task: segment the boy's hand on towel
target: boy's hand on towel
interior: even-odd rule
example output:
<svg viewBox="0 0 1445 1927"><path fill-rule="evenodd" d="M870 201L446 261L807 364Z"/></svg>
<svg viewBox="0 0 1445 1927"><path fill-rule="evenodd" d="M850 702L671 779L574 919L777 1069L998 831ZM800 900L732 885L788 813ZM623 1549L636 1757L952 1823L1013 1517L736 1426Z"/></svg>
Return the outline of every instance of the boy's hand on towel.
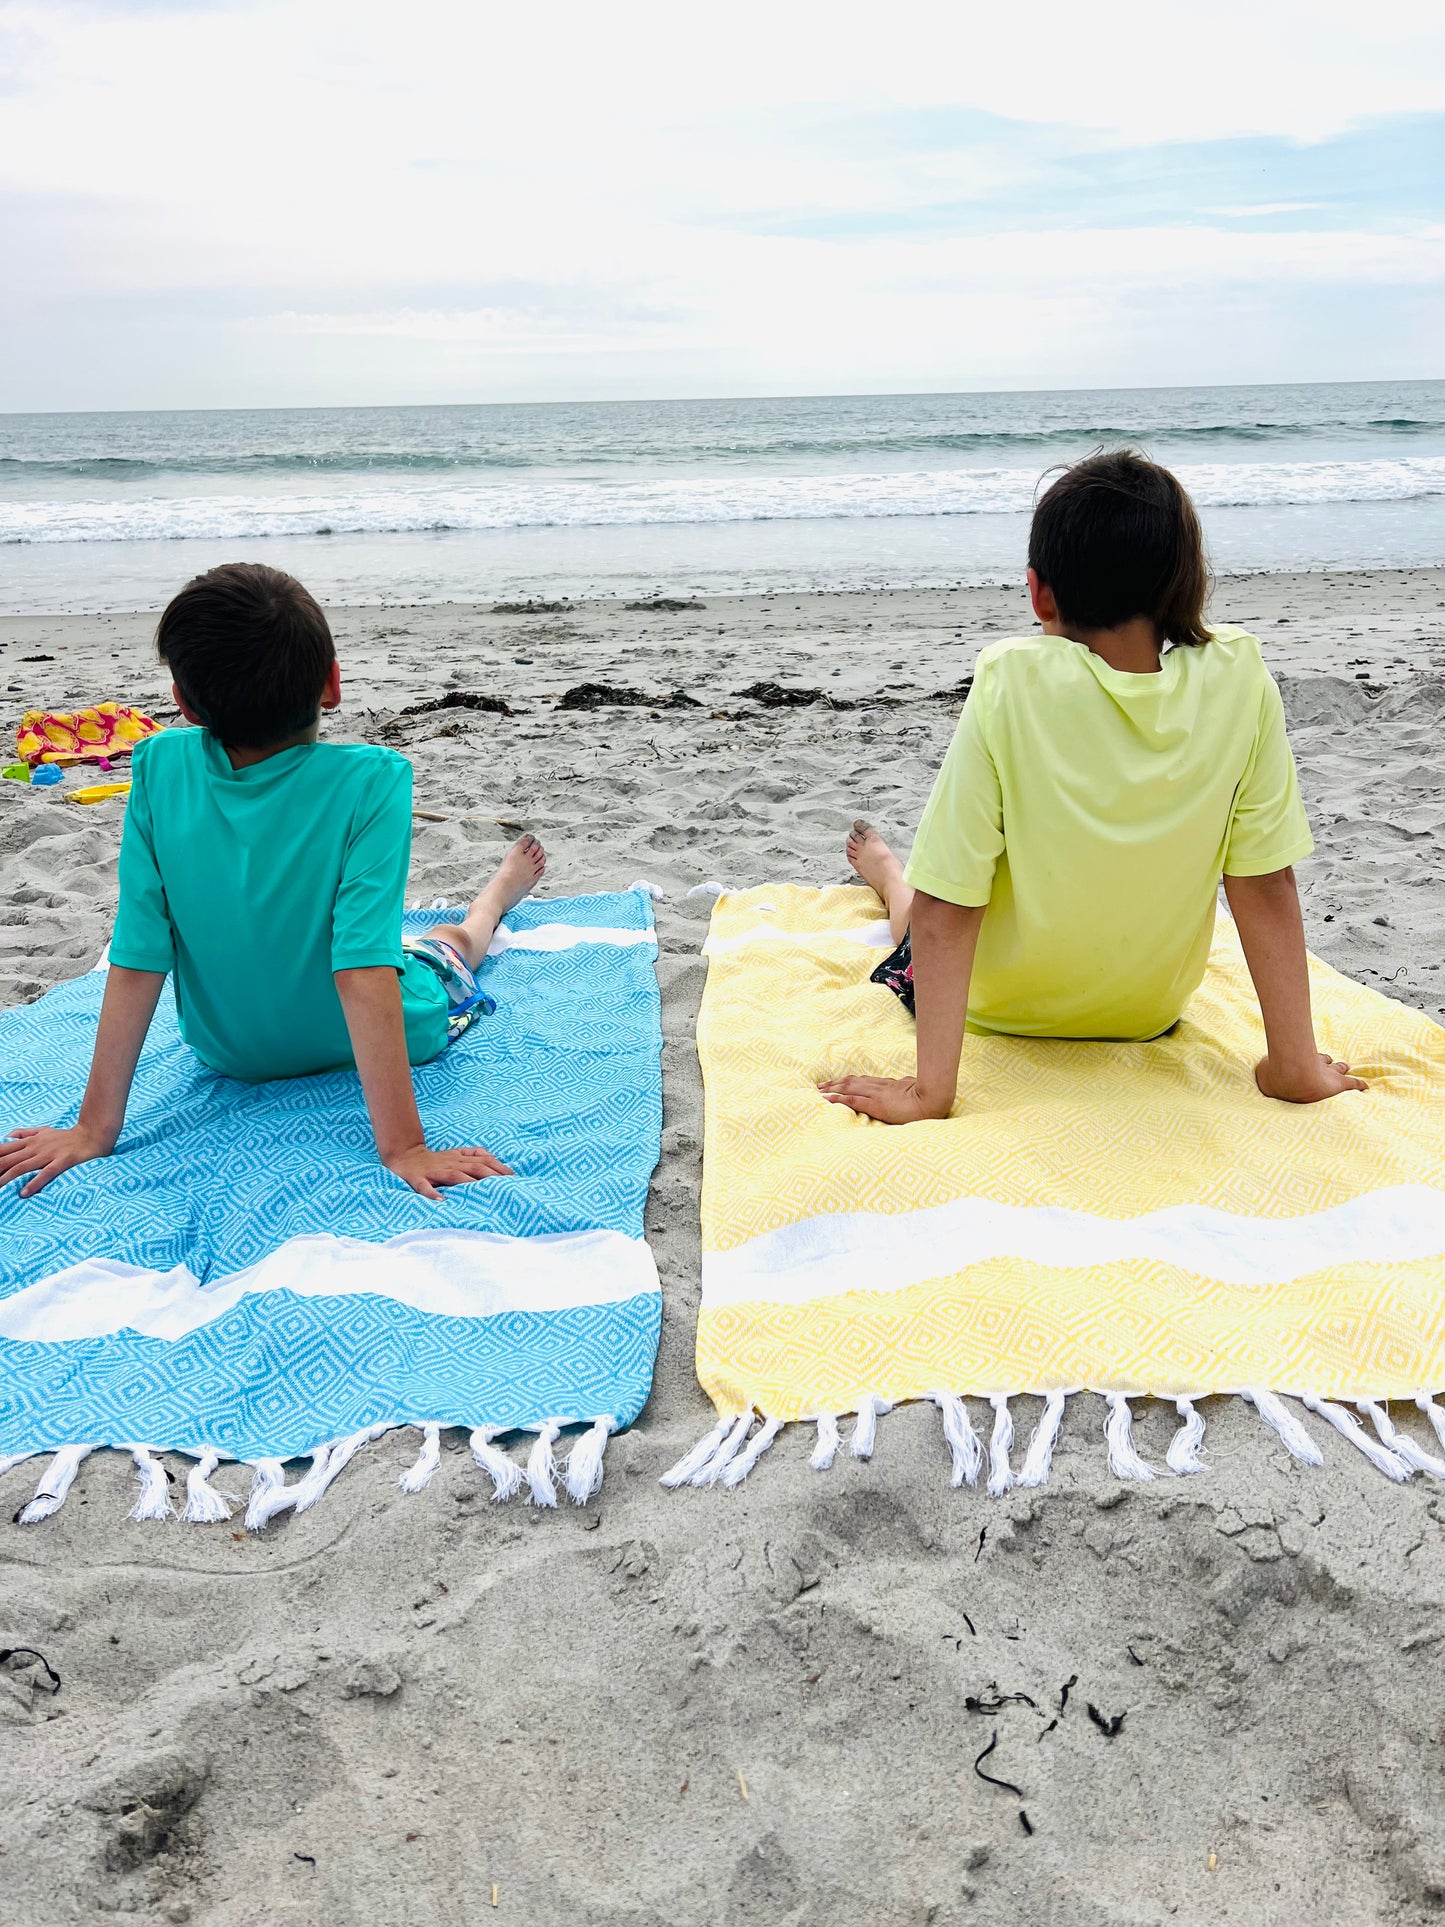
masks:
<svg viewBox="0 0 1445 1927"><path fill-rule="evenodd" d="M1304 1063L1298 1069L1286 1070L1276 1067L1270 1057L1263 1058L1255 1067L1256 1084L1265 1097L1298 1104L1319 1102L1346 1091L1362 1091L1369 1088L1364 1080L1351 1074L1349 1064L1333 1060L1327 1053L1319 1053L1317 1061Z"/></svg>
<svg viewBox="0 0 1445 1927"><path fill-rule="evenodd" d="M858 1113L889 1124L901 1124L948 1117L951 1106L941 1106L923 1095L916 1078L894 1079L869 1076L851 1076L820 1085L820 1092L829 1102L843 1105Z"/></svg>
<svg viewBox="0 0 1445 1927"><path fill-rule="evenodd" d="M105 1135L78 1123L70 1128L40 1127L17 1128L0 1146L0 1186L20 1177L29 1177L20 1190L21 1198L34 1196L65 1171L93 1159L110 1155L114 1148L116 1134Z"/></svg>
<svg viewBox="0 0 1445 1927"><path fill-rule="evenodd" d="M513 1175L513 1171L484 1148L475 1146L435 1151L422 1144L384 1158L385 1167L403 1179L413 1190L430 1199L440 1200L440 1187L469 1183L489 1177Z"/></svg>

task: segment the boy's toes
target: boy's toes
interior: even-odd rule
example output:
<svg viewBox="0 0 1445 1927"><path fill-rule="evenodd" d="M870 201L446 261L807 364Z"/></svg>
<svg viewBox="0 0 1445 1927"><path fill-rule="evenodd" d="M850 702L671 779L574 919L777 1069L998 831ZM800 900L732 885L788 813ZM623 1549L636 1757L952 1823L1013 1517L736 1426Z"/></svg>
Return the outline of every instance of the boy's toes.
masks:
<svg viewBox="0 0 1445 1927"><path fill-rule="evenodd" d="M511 846L498 869L494 883L501 888L505 908L509 909L524 896L542 875L546 865L545 851L537 838L527 833Z"/></svg>

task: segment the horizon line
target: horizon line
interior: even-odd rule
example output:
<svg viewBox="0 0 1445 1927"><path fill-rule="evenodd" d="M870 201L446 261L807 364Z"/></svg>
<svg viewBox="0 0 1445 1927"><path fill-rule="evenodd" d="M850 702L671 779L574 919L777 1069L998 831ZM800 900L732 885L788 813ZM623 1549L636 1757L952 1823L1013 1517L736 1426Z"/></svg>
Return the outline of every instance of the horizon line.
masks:
<svg viewBox="0 0 1445 1927"><path fill-rule="evenodd" d="M1445 375L1361 377L1304 381L1183 382L1093 386L846 390L688 395L412 402L338 402L142 407L0 410L0 421L86 416L257 414L523 408L638 407L702 405L724 402L746 403L862 400L919 400L958 397L1155 394L1194 391L1230 391L1445 385Z"/></svg>

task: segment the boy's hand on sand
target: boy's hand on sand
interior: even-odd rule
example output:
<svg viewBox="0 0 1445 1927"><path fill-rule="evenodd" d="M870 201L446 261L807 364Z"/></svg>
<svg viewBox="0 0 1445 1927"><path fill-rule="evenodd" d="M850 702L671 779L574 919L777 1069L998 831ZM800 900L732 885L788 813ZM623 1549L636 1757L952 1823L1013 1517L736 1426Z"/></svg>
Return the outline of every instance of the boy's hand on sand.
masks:
<svg viewBox="0 0 1445 1927"><path fill-rule="evenodd" d="M922 1096L916 1078L894 1079L867 1076L850 1076L821 1085L820 1092L831 1103L843 1105L861 1114L889 1124L900 1124L947 1117L952 1106L942 1107Z"/></svg>
<svg viewBox="0 0 1445 1927"><path fill-rule="evenodd" d="M1298 1104L1307 1104L1321 1101L1347 1091L1362 1091L1368 1088L1365 1081L1351 1074L1349 1064L1333 1060L1327 1053L1319 1053L1317 1061L1303 1066L1298 1070L1281 1073L1267 1056L1254 1067L1258 1089L1267 1097Z"/></svg>
<svg viewBox="0 0 1445 1927"><path fill-rule="evenodd" d="M482 1147L465 1147L437 1151L421 1145L383 1159L386 1168L404 1180L413 1190L433 1200L440 1200L440 1187L463 1184L495 1176L515 1175L511 1169Z"/></svg>
<svg viewBox="0 0 1445 1927"><path fill-rule="evenodd" d="M21 1198L34 1196L65 1171L97 1158L111 1155L116 1140L115 1135L105 1135L79 1124L68 1128L42 1127L17 1128L0 1146L0 1186L18 1178L27 1177L20 1190Z"/></svg>

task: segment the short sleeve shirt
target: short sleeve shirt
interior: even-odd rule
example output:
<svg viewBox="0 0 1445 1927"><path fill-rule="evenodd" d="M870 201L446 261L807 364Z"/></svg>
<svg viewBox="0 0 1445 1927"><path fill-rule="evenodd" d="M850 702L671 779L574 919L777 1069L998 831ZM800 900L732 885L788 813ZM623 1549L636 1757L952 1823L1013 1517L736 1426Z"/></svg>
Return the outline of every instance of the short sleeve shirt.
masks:
<svg viewBox="0 0 1445 1927"><path fill-rule="evenodd" d="M209 731L177 728L137 745L119 863L120 902L109 954L113 964L173 974L181 1032L202 1059L219 1071L252 1082L347 1066L354 1061L333 972L362 967L393 967L399 974L410 1062L425 1062L446 1047L448 1009L445 991L434 973L402 952L401 927L411 843L411 766L387 748L319 743L295 747L237 771Z"/></svg>
<svg viewBox="0 0 1445 1927"><path fill-rule="evenodd" d="M1312 848L1279 696L1255 638L1238 629L1219 628L1206 644L1169 649L1156 675L1127 674L1069 638L1044 636L1000 642L982 652L958 728L919 827L905 876L918 890L960 905L987 905L970 989L969 1028L1028 1035L1138 1039L1158 1035L1177 1020L1207 965L1220 875L1263 875L1300 861Z"/></svg>

